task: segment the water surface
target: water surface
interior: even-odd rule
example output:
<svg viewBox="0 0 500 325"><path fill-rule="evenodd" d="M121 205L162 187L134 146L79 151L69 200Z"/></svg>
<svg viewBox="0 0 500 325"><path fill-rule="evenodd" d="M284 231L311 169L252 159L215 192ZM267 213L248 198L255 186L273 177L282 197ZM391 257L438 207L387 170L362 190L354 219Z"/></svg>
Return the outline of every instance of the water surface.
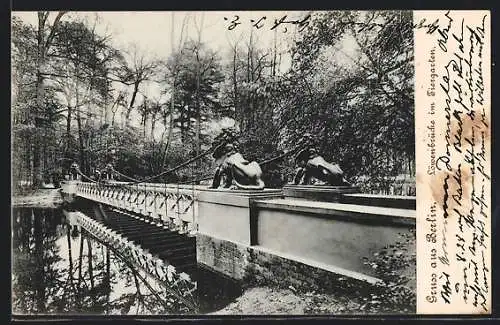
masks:
<svg viewBox="0 0 500 325"><path fill-rule="evenodd" d="M242 292L238 285L213 273L199 268L197 272L198 286L195 309L186 305L170 290L153 279L84 230L67 224L62 210L41 208L13 208L12 245L12 314L57 314L154 315L207 313L223 308Z"/></svg>

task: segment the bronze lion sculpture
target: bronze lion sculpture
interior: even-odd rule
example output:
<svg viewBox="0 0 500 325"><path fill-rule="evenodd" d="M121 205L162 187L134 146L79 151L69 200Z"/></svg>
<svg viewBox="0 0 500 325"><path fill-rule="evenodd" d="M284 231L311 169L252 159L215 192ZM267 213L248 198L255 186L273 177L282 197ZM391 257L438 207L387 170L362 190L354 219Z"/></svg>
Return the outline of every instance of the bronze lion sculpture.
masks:
<svg viewBox="0 0 500 325"><path fill-rule="evenodd" d="M251 190L262 190L266 186L261 178L262 171L258 162L246 160L238 150L238 146L235 131L224 129L222 134L217 137L215 142L216 144L213 156L216 160L217 168L212 183L211 188L225 188Z"/></svg>

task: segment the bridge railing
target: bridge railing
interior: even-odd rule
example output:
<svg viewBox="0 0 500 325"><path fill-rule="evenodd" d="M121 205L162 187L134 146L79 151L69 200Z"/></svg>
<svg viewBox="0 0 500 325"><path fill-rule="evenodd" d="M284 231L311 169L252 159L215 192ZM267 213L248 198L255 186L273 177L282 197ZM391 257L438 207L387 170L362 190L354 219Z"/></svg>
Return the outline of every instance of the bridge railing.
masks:
<svg viewBox="0 0 500 325"><path fill-rule="evenodd" d="M185 233L195 233L198 228L198 208L197 199L200 186L168 184L159 184L149 183L129 185L125 183L116 182L105 184L82 182L78 182L75 187L75 194L81 197L105 204L147 217L149 221L154 222Z"/></svg>

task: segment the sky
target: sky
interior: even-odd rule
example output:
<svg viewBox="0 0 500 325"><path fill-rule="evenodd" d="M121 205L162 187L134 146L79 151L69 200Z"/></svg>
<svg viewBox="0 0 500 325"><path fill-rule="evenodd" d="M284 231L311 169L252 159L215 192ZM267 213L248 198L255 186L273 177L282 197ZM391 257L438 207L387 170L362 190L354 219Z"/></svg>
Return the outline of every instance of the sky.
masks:
<svg viewBox="0 0 500 325"><path fill-rule="evenodd" d="M202 31L201 41L207 43L212 49L223 52L229 49L229 44L236 42L240 36L242 41L248 39L252 29L254 38L258 37L260 45L269 46L273 43L275 33L278 42L284 42L292 36L293 31L289 30L285 33L281 26L271 31L275 20L287 15L287 19L297 19L305 16L307 12L291 11L213 11L199 12L195 11L185 12L154 11L128 12L119 12L71 12L63 19L69 19L78 17L87 19L91 24L98 17L96 29L102 33L111 34L114 42L119 48L127 48L131 44L135 44L151 57L161 58L167 56L172 52L171 43L172 17L174 21L174 46L178 46L183 19L187 19L184 37L197 38L196 26L203 26ZM14 16L20 17L23 21L36 25L37 21L37 12L12 12ZM235 16L239 16L238 24L233 30L227 30ZM259 23L260 29L251 26L262 17L267 17ZM56 14L52 12L50 18L52 22Z"/></svg>

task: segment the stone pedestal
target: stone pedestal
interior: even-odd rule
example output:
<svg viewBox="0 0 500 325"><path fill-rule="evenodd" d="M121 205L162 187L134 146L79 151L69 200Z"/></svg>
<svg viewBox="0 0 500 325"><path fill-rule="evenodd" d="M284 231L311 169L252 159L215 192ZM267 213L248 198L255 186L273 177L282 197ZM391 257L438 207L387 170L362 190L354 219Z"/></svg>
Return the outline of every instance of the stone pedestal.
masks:
<svg viewBox="0 0 500 325"><path fill-rule="evenodd" d="M360 192L359 188L350 186L340 186L318 185L293 185L286 185L283 189L283 193L285 198L294 198L310 200L316 201L331 202L339 202L343 194L358 193Z"/></svg>
<svg viewBox="0 0 500 325"><path fill-rule="evenodd" d="M250 190L236 190L207 189L199 191L198 200L198 207L199 211L198 220L198 232L213 237L245 245L252 245L252 233L253 215L256 213L252 207L254 200L260 200L270 198L282 198L282 191L278 189Z"/></svg>

